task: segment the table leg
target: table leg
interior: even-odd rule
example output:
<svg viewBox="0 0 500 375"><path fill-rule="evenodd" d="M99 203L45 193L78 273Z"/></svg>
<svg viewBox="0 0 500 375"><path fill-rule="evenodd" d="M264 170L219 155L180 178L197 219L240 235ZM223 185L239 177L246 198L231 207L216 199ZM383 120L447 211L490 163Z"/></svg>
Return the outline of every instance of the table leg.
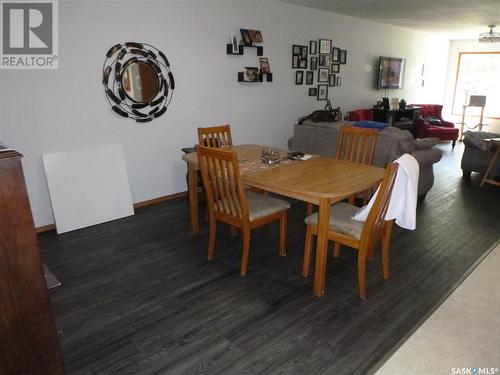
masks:
<svg viewBox="0 0 500 375"><path fill-rule="evenodd" d="M189 199L190 221L190 229L193 236L199 232L199 225L198 202L197 177L197 172L195 169L188 165L188 191Z"/></svg>
<svg viewBox="0 0 500 375"><path fill-rule="evenodd" d="M324 294L325 290L326 269L328 234L330 200L327 198L321 198L319 202L318 231L317 236L316 257L314 279L314 296L320 297Z"/></svg>

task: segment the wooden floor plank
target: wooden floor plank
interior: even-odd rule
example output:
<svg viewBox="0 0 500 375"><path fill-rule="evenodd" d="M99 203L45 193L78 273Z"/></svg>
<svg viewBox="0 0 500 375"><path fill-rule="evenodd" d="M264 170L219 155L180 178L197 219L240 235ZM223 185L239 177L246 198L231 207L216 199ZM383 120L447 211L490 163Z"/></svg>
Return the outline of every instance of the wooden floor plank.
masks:
<svg viewBox="0 0 500 375"><path fill-rule="evenodd" d="M444 152L443 160L435 166L435 185L417 208L417 230L412 232L395 228L392 239L391 278L387 282L382 279L379 253L367 268L367 301L358 298L355 253L343 247L341 258L328 258L326 294L321 300L312 296L312 278L303 279L300 275L305 229L304 224L305 204L293 201L288 220L288 257L277 257L278 226L273 224L252 232L248 276L239 277L240 237L230 237L228 227L218 227L215 261L206 261L207 232L203 217L200 236L190 236L188 229L188 203L182 198L137 210L135 216L61 235L45 233L39 235L42 256L45 262L64 285L50 292L58 328L64 331L61 341L66 364L70 374L271 374L340 374L365 373L401 339L500 237L500 189L490 185L480 188L480 175L473 174L471 180L463 180L459 166L463 146L457 146L453 152L447 144L440 146Z"/></svg>

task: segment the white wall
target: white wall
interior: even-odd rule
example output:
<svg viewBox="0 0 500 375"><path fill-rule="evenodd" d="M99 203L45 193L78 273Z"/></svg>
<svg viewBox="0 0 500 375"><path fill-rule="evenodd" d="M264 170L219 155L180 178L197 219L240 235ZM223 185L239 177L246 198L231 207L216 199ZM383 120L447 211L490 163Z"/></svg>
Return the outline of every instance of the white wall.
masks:
<svg viewBox="0 0 500 375"><path fill-rule="evenodd" d="M445 105L443 112L447 117L444 119L450 119L450 121L461 122L461 115L452 115L451 113L453 102L453 98L457 74L459 54L462 52L500 52L500 43L480 43L476 40L452 40L450 44L448 62L448 72L446 82ZM484 127L482 131L500 132L500 120L487 118L483 122L488 123L489 127Z"/></svg>
<svg viewBox="0 0 500 375"><path fill-rule="evenodd" d="M196 127L230 122L235 143L254 143L285 146L297 118L325 105L307 96L308 86L294 86L294 72L291 68L291 45L323 37L333 39L335 45L348 49L348 64L342 67L343 87L331 89L330 96L333 106L341 106L343 111L372 105L384 95L373 88L376 77L375 69L380 55L407 58L405 89L393 91L388 95L406 99L408 103L423 101L434 102L443 100L444 80L439 78L423 89L419 81L422 62L430 65L437 78L445 76L448 42L425 34L271 0L228 1L76 1L59 1L59 69L54 71L2 71L0 112L4 140L25 154L24 165L36 226L54 223L40 154L81 149L116 143L123 144L134 203L186 190L185 181L185 166L181 159L181 148L196 144ZM101 82L101 71L106 51L116 42L140 41L152 44L164 51L169 59L177 84L173 99L166 114L149 124L141 125L114 115L105 99ZM236 74L245 66L258 66L258 58L249 51L244 57L226 55L225 47L230 35L239 32L240 27L262 29L264 40L264 55L269 57L274 83L244 84L236 83Z"/></svg>

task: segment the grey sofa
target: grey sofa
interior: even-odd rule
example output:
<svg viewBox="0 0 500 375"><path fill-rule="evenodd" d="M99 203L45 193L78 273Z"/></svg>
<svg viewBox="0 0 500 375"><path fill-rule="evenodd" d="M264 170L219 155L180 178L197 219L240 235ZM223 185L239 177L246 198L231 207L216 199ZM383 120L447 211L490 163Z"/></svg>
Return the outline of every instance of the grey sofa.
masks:
<svg viewBox="0 0 500 375"><path fill-rule="evenodd" d="M422 197L431 189L434 181L433 168L433 164L438 162L441 158L442 154L441 150L433 146L440 141L436 138L428 138L419 140L415 140L410 132L392 127L389 127L379 132L374 160L374 165L385 167L387 163L392 161L405 153L411 153L416 159L420 166L418 189L418 195ZM306 121L301 124L294 125L294 132L293 137L289 139L288 144L289 149L324 156L333 156L336 151L339 132L341 125L348 125L353 126L351 122L342 121L336 122L321 122L315 123L311 121Z"/></svg>
<svg viewBox="0 0 500 375"><path fill-rule="evenodd" d="M500 138L500 133L484 132L464 132L464 143L465 147L461 163L461 167L464 177L470 177L471 172L478 172L484 174L486 171L488 164L487 145L484 139L491 138ZM500 160L497 160L492 170L492 176L496 177L500 177Z"/></svg>

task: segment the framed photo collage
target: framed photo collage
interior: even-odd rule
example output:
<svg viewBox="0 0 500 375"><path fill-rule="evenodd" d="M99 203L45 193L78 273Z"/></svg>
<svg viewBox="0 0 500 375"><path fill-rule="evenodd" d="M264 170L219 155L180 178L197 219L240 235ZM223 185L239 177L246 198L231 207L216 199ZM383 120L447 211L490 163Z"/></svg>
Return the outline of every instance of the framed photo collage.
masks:
<svg viewBox="0 0 500 375"><path fill-rule="evenodd" d="M316 96L318 100L328 100L328 87L337 87L342 86L342 78L339 74L341 65L347 64L347 51L338 47L333 46L331 39L310 40L309 46L296 44L292 45L292 69L297 69L295 72L295 85L306 85L310 86L314 85L315 77L318 84L316 87L310 87L308 91L309 96Z"/></svg>

